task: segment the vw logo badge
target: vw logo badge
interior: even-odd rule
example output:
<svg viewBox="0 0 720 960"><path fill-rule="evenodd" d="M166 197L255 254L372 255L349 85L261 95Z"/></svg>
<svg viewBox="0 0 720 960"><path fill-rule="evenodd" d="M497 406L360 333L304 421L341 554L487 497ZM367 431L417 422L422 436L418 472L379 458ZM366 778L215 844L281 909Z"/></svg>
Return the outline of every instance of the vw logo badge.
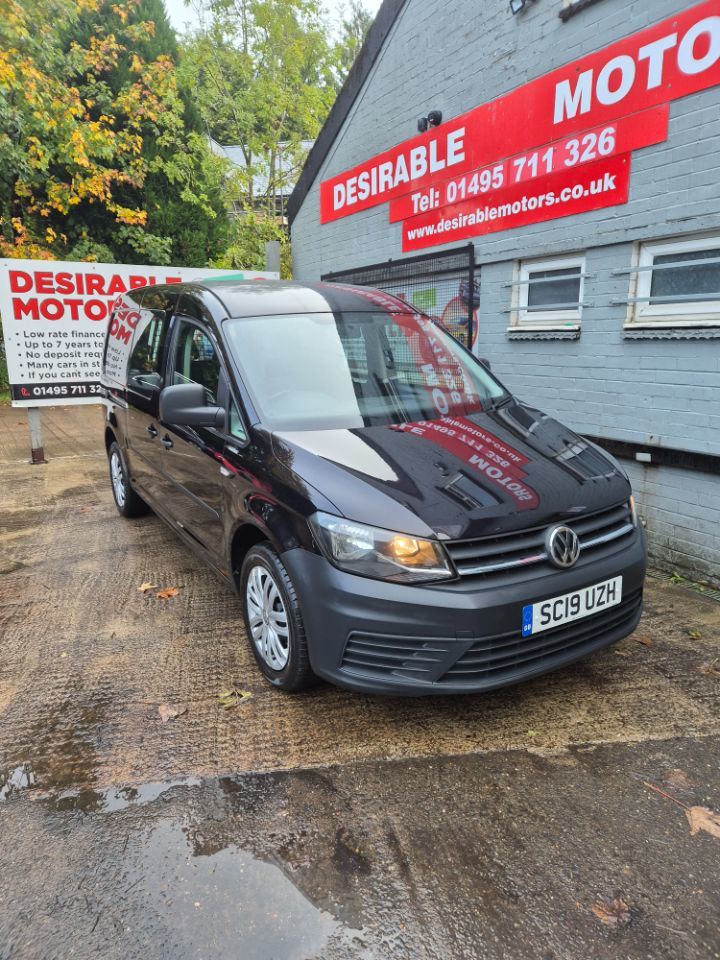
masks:
<svg viewBox="0 0 720 960"><path fill-rule="evenodd" d="M559 568L567 568L575 565L580 553L580 544L577 534L569 526L557 526L549 530L546 540L548 555L552 562Z"/></svg>

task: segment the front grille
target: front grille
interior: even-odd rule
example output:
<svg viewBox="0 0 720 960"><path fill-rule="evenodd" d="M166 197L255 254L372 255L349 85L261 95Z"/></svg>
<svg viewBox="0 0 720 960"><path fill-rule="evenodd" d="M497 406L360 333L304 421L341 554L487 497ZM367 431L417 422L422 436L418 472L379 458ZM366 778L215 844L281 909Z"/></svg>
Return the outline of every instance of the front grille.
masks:
<svg viewBox="0 0 720 960"><path fill-rule="evenodd" d="M514 533L486 538L448 542L444 544L460 576L486 576L542 564L552 570L545 546L545 539L549 524ZM587 516L565 519L561 523L572 528L579 537L581 546L580 562L607 544L621 545L622 540L631 536L634 530L630 504L626 502L617 506L603 510Z"/></svg>
<svg viewBox="0 0 720 960"><path fill-rule="evenodd" d="M452 652L457 649L457 641L452 640L386 636L373 634L353 633L347 640L341 667L351 673L357 673L368 676L425 681L434 681L452 657Z"/></svg>
<svg viewBox="0 0 720 960"><path fill-rule="evenodd" d="M532 636L523 638L520 630L479 640L446 671L439 682L467 683L476 686L479 681L498 682L512 678L515 674L542 667L544 661L567 656L581 656L602 638L614 634L619 638L636 617L642 600L642 590L636 590L618 605L591 617Z"/></svg>

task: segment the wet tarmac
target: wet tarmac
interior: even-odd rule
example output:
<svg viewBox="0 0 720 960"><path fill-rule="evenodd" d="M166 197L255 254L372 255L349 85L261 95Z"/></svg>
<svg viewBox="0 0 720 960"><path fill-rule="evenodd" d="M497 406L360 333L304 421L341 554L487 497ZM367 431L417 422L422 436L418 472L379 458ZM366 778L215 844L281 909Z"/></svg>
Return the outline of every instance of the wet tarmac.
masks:
<svg viewBox="0 0 720 960"><path fill-rule="evenodd" d="M112 505L95 408L47 412L49 464L27 466L22 411L0 410L0 958L239 958L253 960L372 958L708 958L720 956L720 839L703 832L691 835L684 808L699 804L720 812L720 603L661 580L649 580L645 616L634 638L566 670L490 696L413 701L366 697L322 687L303 697L288 697L262 684L241 630L237 600L155 518L123 522ZM253 694L235 709L224 712L217 699L231 685ZM181 588L177 597L164 601L136 589L144 582ZM157 710L162 703L187 712L164 724Z"/></svg>

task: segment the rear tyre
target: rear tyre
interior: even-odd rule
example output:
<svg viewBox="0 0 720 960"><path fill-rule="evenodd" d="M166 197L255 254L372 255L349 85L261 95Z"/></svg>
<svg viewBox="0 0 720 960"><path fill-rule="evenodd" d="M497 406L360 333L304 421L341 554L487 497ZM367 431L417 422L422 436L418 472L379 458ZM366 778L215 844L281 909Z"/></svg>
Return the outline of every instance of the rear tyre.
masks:
<svg viewBox="0 0 720 960"><path fill-rule="evenodd" d="M113 440L108 450L109 467L112 491L116 506L120 514L127 518L139 517L148 513L150 509L147 505L134 490L130 484L125 463L119 445Z"/></svg>
<svg viewBox="0 0 720 960"><path fill-rule="evenodd" d="M257 544L248 553L241 568L240 589L245 625L251 649L265 678L274 686L288 692L297 692L308 688L317 682L309 661L305 631L297 595L286 569L277 553L268 544Z"/></svg>

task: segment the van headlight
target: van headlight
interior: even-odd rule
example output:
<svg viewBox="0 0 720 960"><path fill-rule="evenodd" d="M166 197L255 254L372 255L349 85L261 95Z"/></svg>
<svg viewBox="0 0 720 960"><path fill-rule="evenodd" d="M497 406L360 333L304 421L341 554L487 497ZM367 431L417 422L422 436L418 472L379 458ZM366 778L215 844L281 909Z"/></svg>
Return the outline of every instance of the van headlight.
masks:
<svg viewBox="0 0 720 960"><path fill-rule="evenodd" d="M319 547L328 560L341 569L357 575L378 579L404 583L416 583L453 577L454 573L442 547L439 543L373 527L323 513L317 512L308 520Z"/></svg>

